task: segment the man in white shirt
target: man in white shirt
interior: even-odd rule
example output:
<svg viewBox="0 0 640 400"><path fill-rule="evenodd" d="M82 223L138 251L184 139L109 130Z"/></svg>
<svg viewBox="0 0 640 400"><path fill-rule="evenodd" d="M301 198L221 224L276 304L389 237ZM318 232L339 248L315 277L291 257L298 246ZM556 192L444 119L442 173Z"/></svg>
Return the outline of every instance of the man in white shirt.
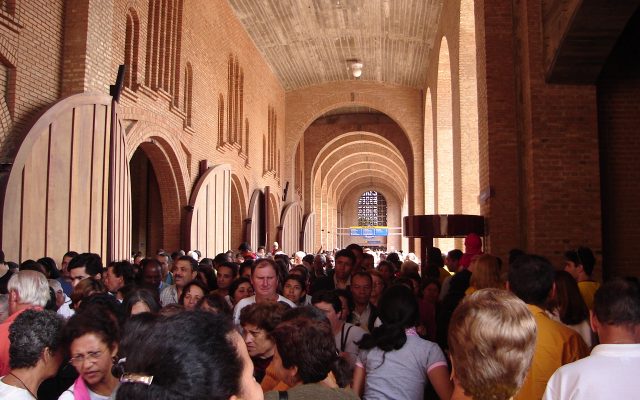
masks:
<svg viewBox="0 0 640 400"><path fill-rule="evenodd" d="M622 279L614 279L602 285L594 295L594 308L591 312L591 327L598 335L601 344L596 346L588 357L561 367L554 373L549 381L543 398L548 400L555 399L589 400L606 399L626 399L637 398L640 394L640 383L637 374L640 369L640 286L637 281Z"/></svg>
<svg viewBox="0 0 640 400"><path fill-rule="evenodd" d="M252 266L251 281L256 295L240 300L236 305L233 314L233 320L236 325L240 325L240 311L245 307L253 303L272 302L284 302L293 308L297 306L285 297L280 295L276 292L278 287L277 267L274 261L270 259L264 258L256 261Z"/></svg>

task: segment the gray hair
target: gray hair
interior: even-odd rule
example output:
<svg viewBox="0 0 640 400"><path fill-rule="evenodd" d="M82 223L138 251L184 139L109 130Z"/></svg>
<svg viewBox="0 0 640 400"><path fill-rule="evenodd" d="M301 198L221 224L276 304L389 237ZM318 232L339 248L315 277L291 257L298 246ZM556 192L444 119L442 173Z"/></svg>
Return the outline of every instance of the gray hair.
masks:
<svg viewBox="0 0 640 400"><path fill-rule="evenodd" d="M57 280L53 279L49 279L48 281L49 285L54 291L54 292L63 291L61 283Z"/></svg>
<svg viewBox="0 0 640 400"><path fill-rule="evenodd" d="M8 283L7 288L9 292L14 291L18 292L20 303L23 304L27 304L44 307L50 298L49 286L47 278L41 272L29 270L23 270L12 275Z"/></svg>

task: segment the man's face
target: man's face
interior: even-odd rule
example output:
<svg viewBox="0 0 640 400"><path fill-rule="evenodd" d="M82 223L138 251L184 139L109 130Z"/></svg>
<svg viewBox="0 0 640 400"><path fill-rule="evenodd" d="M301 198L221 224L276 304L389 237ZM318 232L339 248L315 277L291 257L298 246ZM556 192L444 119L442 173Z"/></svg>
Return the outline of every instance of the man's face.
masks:
<svg viewBox="0 0 640 400"><path fill-rule="evenodd" d="M361 264L362 269L366 271L369 270L374 269L374 258L372 257L366 256L368 257L363 257Z"/></svg>
<svg viewBox="0 0 640 400"><path fill-rule="evenodd" d="M155 257L158 262L160 262L161 266L162 276L164 276L168 273L169 269L169 258L168 256L160 255L156 255Z"/></svg>
<svg viewBox="0 0 640 400"><path fill-rule="evenodd" d="M229 267L225 266L220 266L218 269L217 278L217 282L218 288L223 289L227 289L231 284L233 280L233 276L232 271Z"/></svg>
<svg viewBox="0 0 640 400"><path fill-rule="evenodd" d="M305 293L305 289L297 280L293 279L287 279L284 285L283 291L283 295L288 299L297 304Z"/></svg>
<svg viewBox="0 0 640 400"><path fill-rule="evenodd" d="M333 330L340 328L342 322L340 318L340 313L336 313L333 307L330 303L324 302L320 302L313 305L325 314L329 321Z"/></svg>
<svg viewBox="0 0 640 400"><path fill-rule="evenodd" d="M80 281L91 277L86 273L86 269L83 265L82 267L76 267L69 271L69 275L71 282L72 286L75 287Z"/></svg>
<svg viewBox="0 0 640 400"><path fill-rule="evenodd" d="M329 255L326 258L326 268L327 268L331 269L334 268L335 262L335 260L333 256Z"/></svg>
<svg viewBox="0 0 640 400"><path fill-rule="evenodd" d="M347 280L349 277L353 266L350 258L345 256L341 256L336 258L335 263L335 275L338 280Z"/></svg>
<svg viewBox="0 0 640 400"><path fill-rule="evenodd" d="M574 262L567 260L565 263L564 270L569 273L571 274L574 279L578 280L579 274L579 268Z"/></svg>
<svg viewBox="0 0 640 400"><path fill-rule="evenodd" d="M160 266L159 267L151 262L144 267L143 274L143 282L146 284L155 288L158 288L162 279Z"/></svg>
<svg viewBox="0 0 640 400"><path fill-rule="evenodd" d="M355 303L359 305L365 305L369 303L371 295L372 288L371 284L371 280L365 277L358 276L354 276L351 281L351 290L353 298Z"/></svg>
<svg viewBox="0 0 640 400"><path fill-rule="evenodd" d="M270 339L265 331L252 324L245 324L243 327L243 338L247 346L247 349L251 357L261 357L266 358L272 355L276 344Z"/></svg>
<svg viewBox="0 0 640 400"><path fill-rule="evenodd" d="M257 267L252 275L251 279L256 295L265 296L272 296L276 294L276 290L278 283L276 272L271 265L266 263Z"/></svg>
<svg viewBox="0 0 640 400"><path fill-rule="evenodd" d="M457 272L458 270L459 264L459 260L455 260L447 256L445 259L445 264L451 272Z"/></svg>
<svg viewBox="0 0 640 400"><path fill-rule="evenodd" d="M104 283L108 291L114 293L119 289L124 286L124 281L123 277L117 277L114 271L113 267L109 267L106 272L105 277Z"/></svg>
<svg viewBox="0 0 640 400"><path fill-rule="evenodd" d="M181 288L196 277L196 272L192 268L190 262L185 260L179 260L176 264L174 274L175 283L177 287Z"/></svg>

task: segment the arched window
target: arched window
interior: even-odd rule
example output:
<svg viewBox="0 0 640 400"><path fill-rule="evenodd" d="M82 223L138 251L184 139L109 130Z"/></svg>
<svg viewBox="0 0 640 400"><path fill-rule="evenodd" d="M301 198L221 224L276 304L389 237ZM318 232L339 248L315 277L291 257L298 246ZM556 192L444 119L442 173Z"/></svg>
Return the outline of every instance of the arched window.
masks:
<svg viewBox="0 0 640 400"><path fill-rule="evenodd" d="M130 9L127 15L126 23L125 46L125 64L127 68L125 75L125 87L133 90L137 90L138 60L139 34L139 19L135 9Z"/></svg>
<svg viewBox="0 0 640 400"><path fill-rule="evenodd" d="M192 124L192 92L193 70L190 62L187 62L185 67L184 84L184 89L183 93L184 97L183 102L183 109L186 116L185 125L191 128Z"/></svg>
<svg viewBox="0 0 640 400"><path fill-rule="evenodd" d="M382 194L375 191L367 191L362 194L358 201L358 226L387 226L387 203L385 198Z"/></svg>

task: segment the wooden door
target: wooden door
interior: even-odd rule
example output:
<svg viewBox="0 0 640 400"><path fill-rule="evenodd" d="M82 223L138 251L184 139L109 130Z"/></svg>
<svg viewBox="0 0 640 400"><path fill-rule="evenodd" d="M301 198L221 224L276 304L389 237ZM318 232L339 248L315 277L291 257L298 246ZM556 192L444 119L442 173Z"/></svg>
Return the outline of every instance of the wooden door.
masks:
<svg viewBox="0 0 640 400"><path fill-rule="evenodd" d="M297 202L286 205L282 213L281 225L278 228L278 238L282 251L288 254L292 254L302 249L301 243L302 217L302 206Z"/></svg>
<svg viewBox="0 0 640 400"><path fill-rule="evenodd" d="M191 250L197 249L201 252L203 257L214 258L216 254L224 252L230 249L231 225L231 169L229 164L223 164L208 169L200 178L194 188L189 203L189 208L191 215L187 215L187 235L188 239L187 248Z"/></svg>
<svg viewBox="0 0 640 400"><path fill-rule="evenodd" d="M19 149L10 171L3 176L0 182L0 193L2 225L0 237L0 245L5 252L7 260L18 262L48 256L58 260L69 250L98 253L105 261L128 257L129 250L130 227L121 217L130 213L130 199L128 195L128 163L114 163L110 149L114 141L123 144L122 129L109 96L96 94L77 94L61 100L43 113L28 132ZM122 192L119 196L119 208L112 210L112 219L108 219L111 205L110 192L112 171L120 177L119 186ZM116 121L116 130L112 133L112 120ZM110 245L116 242L121 244L112 250Z"/></svg>

